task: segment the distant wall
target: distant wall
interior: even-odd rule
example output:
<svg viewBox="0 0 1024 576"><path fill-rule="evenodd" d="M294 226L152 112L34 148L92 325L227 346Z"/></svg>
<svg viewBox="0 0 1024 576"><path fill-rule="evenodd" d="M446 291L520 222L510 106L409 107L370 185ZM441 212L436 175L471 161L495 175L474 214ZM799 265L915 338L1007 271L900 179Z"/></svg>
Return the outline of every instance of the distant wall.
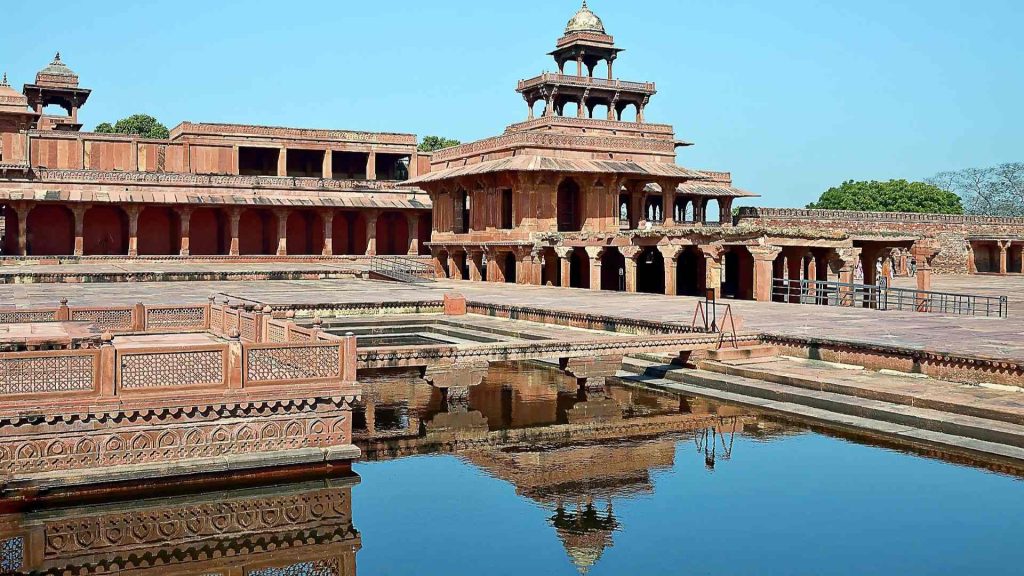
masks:
<svg viewBox="0 0 1024 576"><path fill-rule="evenodd" d="M865 212L853 211L742 207L738 217L738 223L779 228L797 228L810 231L841 231L851 235L866 235L882 237L887 235L932 237L938 240L942 250L933 262L936 272L952 274L967 274L969 270L967 239L1004 238L1024 241L1024 218L1011 218L980 216L905 213Z"/></svg>

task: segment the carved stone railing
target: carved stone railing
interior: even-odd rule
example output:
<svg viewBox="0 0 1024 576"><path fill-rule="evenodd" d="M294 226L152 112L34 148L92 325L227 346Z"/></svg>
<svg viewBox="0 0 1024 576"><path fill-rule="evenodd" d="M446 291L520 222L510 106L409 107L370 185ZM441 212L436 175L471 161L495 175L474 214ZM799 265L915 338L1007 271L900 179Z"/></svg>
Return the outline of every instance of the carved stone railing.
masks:
<svg viewBox="0 0 1024 576"><path fill-rule="evenodd" d="M544 73L536 77L519 81L518 86L519 91L525 90L531 87L550 83L575 86L603 88L611 90L625 90L636 91L653 94L657 90L654 82L637 82L618 80L612 80L587 76L581 76L552 73Z"/></svg>
<svg viewBox="0 0 1024 576"><path fill-rule="evenodd" d="M64 300L59 306L50 308L39 307L29 308L0 308L0 324L66 322L85 322L92 323L101 331L117 334L124 333L174 333L203 331L210 328L210 305L167 305L147 306L140 303L132 306L90 307L68 306Z"/></svg>
<svg viewBox="0 0 1024 576"><path fill-rule="evenodd" d="M621 151L659 153L673 153L675 148L674 141L624 136L613 136L589 134L573 134L554 132L521 131L513 132L471 143L437 151L434 156L434 164L497 150L526 147L569 149L617 150Z"/></svg>
<svg viewBox="0 0 1024 576"><path fill-rule="evenodd" d="M112 171L36 168L33 172L35 179L40 182L67 183L88 183L130 185L181 186L200 188L235 188L249 190L300 190L342 192L347 191L400 191L396 188L402 181L376 180L342 180L318 178L266 176L257 176L121 171Z"/></svg>
<svg viewBox="0 0 1024 576"><path fill-rule="evenodd" d="M89 350L67 350L0 353L0 401L9 402L52 395L58 395L62 397L89 395L98 394L101 362L99 349Z"/></svg>
<svg viewBox="0 0 1024 576"><path fill-rule="evenodd" d="M930 223L964 225L978 224L1005 225L1024 225L1024 217L999 217L993 216L886 212L776 208L740 207L739 219L797 220L859 222Z"/></svg>
<svg viewBox="0 0 1024 576"><path fill-rule="evenodd" d="M512 124L506 129L505 133L526 130L540 126L548 126L552 125L559 126L598 128L621 131L640 131L665 135L674 133L672 125L611 120L592 118L582 118L562 116L547 116Z"/></svg>

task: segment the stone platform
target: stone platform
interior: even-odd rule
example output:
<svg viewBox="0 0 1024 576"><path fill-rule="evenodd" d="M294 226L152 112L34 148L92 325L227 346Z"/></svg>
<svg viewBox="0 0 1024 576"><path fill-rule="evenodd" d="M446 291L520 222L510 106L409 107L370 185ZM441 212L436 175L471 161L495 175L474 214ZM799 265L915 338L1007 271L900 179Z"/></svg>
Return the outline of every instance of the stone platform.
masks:
<svg viewBox="0 0 1024 576"><path fill-rule="evenodd" d="M373 306L391 303L440 302L446 292L456 290L465 294L468 300L491 304L525 306L572 313L592 313L632 319L690 324L698 298L497 284L447 281L416 285L348 279L343 280L191 282L187 283L164 282L112 284L0 285L0 307L13 305L24 307L53 303L64 297L79 305L129 305L138 302L157 304L189 303L213 293L274 306L313 306L324 303ZM745 322L745 329L802 338L828 338L832 340L886 347L897 346L912 350L945 352L1024 362L1024 330L1014 316L1016 300L1012 294L1022 282L1015 278L985 277L993 291L1011 292L1010 319L956 317L893 311L881 312L868 310L739 301L727 301ZM945 278L934 286L938 290L947 289Z"/></svg>

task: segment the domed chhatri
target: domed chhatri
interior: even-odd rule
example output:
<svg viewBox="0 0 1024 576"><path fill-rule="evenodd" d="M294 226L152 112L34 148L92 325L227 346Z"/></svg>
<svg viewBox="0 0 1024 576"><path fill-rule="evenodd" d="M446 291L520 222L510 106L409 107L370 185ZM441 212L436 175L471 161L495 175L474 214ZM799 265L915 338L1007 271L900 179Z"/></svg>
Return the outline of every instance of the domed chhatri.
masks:
<svg viewBox="0 0 1024 576"><path fill-rule="evenodd" d="M602 20L594 13L589 8L586 0L584 0L581 8L568 23L566 27L565 34L570 34L578 32L594 32L602 34L606 33Z"/></svg>
<svg viewBox="0 0 1024 576"><path fill-rule="evenodd" d="M61 59L60 52L57 52L52 62L46 67L39 71L39 74L57 76L65 76L72 77L77 76Z"/></svg>

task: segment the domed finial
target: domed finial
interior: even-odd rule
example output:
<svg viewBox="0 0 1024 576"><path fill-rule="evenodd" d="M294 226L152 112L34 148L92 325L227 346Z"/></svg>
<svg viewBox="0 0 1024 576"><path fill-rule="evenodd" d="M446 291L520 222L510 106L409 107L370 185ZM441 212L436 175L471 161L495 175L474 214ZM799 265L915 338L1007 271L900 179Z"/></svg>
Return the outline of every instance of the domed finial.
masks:
<svg viewBox="0 0 1024 576"><path fill-rule="evenodd" d="M7 79L7 74L8 73L4 72L2 78L2 80L0 80L0 86L7 87L9 87L8 78Z"/></svg>
<svg viewBox="0 0 1024 576"><path fill-rule="evenodd" d="M55 62L60 62L61 60L61 56L59 51L57 51L55 55L54 63Z"/></svg>

